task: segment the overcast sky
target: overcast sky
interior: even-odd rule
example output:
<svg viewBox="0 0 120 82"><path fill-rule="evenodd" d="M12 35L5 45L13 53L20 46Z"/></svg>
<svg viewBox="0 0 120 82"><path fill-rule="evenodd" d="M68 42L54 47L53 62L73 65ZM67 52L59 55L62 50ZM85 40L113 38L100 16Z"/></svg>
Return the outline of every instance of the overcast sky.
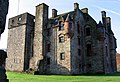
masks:
<svg viewBox="0 0 120 82"><path fill-rule="evenodd" d="M41 3L46 3L49 7L49 17L51 17L51 10L54 8L58 10L58 14L74 10L74 5L72 4L76 2L79 3L80 9L87 7L89 10L89 14L95 19L98 24L99 20L101 20L101 11L104 10L107 12L107 16L110 16L112 20L112 29L114 33L117 40L117 52L119 52L120 54L120 34L119 36L120 28L120 0L9 0L9 12L7 16L6 28L4 33L2 35L0 43L0 49L6 49L7 47L7 43L8 29L7 31L8 27L8 19L17 15L20 14L27 12L31 13L31 14L35 15L35 6ZM19 1L19 6L18 4Z"/></svg>

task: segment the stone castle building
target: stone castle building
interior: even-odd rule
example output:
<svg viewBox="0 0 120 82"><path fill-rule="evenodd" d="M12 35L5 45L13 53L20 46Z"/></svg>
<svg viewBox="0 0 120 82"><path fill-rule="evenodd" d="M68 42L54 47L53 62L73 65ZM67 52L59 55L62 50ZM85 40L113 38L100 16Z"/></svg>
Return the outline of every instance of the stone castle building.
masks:
<svg viewBox="0 0 120 82"><path fill-rule="evenodd" d="M9 19L8 46L7 52L8 54L6 69L12 71L25 71L29 69L32 70L37 71L41 74L73 74L94 73L109 73L116 72L116 39L114 36L114 34L111 29L111 21L110 17L106 17L106 12L102 10L102 23L101 21L97 24L95 20L89 15L88 10L87 8L81 9L79 9L79 5L78 3L74 3L74 10L69 12L58 15L56 9L52 9L52 17L48 19L48 8L50 7L43 3L36 6L36 15L34 16L28 13L25 13L14 17Z"/></svg>

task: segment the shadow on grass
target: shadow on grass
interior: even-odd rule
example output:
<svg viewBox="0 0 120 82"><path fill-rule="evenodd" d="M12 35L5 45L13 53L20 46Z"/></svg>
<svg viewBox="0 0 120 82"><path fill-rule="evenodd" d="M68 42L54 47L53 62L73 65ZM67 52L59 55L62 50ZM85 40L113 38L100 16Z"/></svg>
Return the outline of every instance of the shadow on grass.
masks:
<svg viewBox="0 0 120 82"><path fill-rule="evenodd" d="M115 73L103 74L104 73L100 74L102 73L96 74L87 74L89 73L85 74L81 74L75 75L70 75L58 74L34 74L37 75L43 75L47 76L45 75L49 76L53 75L60 76L120 76L120 72L117 72Z"/></svg>
<svg viewBox="0 0 120 82"><path fill-rule="evenodd" d="M120 76L120 72L118 72L114 73L104 74L82 74L83 77L83 75L86 76Z"/></svg>

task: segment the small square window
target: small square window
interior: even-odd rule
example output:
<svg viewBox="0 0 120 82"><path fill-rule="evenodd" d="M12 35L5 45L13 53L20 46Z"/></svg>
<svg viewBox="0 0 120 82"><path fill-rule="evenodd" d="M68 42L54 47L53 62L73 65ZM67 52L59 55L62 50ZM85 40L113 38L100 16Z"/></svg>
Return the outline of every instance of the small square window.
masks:
<svg viewBox="0 0 120 82"><path fill-rule="evenodd" d="M65 54L64 53L60 53L60 59L63 60L65 59Z"/></svg>
<svg viewBox="0 0 120 82"><path fill-rule="evenodd" d="M59 38L59 42L62 42L60 43L64 42L64 37L62 36L60 37Z"/></svg>
<svg viewBox="0 0 120 82"><path fill-rule="evenodd" d="M12 23L14 23L14 20L12 20Z"/></svg>
<svg viewBox="0 0 120 82"><path fill-rule="evenodd" d="M18 19L19 22L23 20L22 19L20 16Z"/></svg>

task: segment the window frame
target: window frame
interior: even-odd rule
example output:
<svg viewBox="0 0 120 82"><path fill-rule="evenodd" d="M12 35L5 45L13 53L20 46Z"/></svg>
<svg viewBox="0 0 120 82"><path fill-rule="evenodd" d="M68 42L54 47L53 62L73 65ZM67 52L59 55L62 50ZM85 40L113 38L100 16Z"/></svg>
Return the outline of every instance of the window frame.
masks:
<svg viewBox="0 0 120 82"><path fill-rule="evenodd" d="M61 20L59 23L59 31L65 30L64 29L64 24Z"/></svg>
<svg viewBox="0 0 120 82"><path fill-rule="evenodd" d="M65 41L64 36L60 36L59 39L59 43L63 43Z"/></svg>
<svg viewBox="0 0 120 82"><path fill-rule="evenodd" d="M63 52L61 53L60 54L60 60L65 60L65 53Z"/></svg>

